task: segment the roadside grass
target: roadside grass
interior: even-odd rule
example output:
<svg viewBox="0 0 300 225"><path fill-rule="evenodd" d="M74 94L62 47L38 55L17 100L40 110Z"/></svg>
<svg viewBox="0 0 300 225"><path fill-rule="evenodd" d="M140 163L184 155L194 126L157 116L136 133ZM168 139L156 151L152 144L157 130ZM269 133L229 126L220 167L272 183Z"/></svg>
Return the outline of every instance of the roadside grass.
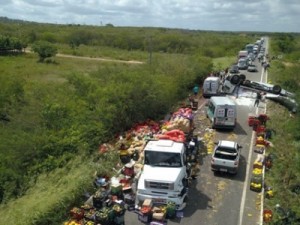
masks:
<svg viewBox="0 0 300 225"><path fill-rule="evenodd" d="M0 71L2 74L2 76L17 76L29 81L49 82L53 82L55 81L60 82L64 81L65 77L68 75L75 73L90 74L88 73L96 71L102 67L127 67L129 66L121 63L87 60L79 58L75 58L53 57L54 63L39 63L37 54L29 53L28 54L16 56L6 57L0 57ZM141 66L138 64L134 64L130 66Z"/></svg>
<svg viewBox="0 0 300 225"><path fill-rule="evenodd" d="M112 169L116 166L113 162L117 162L118 153L112 151L109 155L104 156L96 161L91 160L90 158L82 155L78 155L62 168L57 169L48 174L43 174L39 176L32 188L27 191L25 195L15 200L12 200L7 204L0 206L0 212L1 224L12 225L31 225L48 224L47 221L51 221L50 224L62 224L61 218L69 219L68 210L75 206L81 206L88 197L83 194L93 194L96 190L92 184L95 177L95 172L104 171L107 175L112 176L114 172Z"/></svg>
<svg viewBox="0 0 300 225"><path fill-rule="evenodd" d="M295 140L294 133L296 129L295 125L299 122L299 118L291 116L287 109L282 106L272 102L268 103L268 111L267 113L271 118L267 125L267 127L276 131L276 132L270 142L275 146L267 149L267 155L271 155L273 159L273 164L271 169L265 173L265 183L266 187L271 187L274 193L274 197L269 199L265 197L264 208L273 210L274 216L273 221L277 221L280 220L280 215L275 211L277 203L286 210L290 209L297 213L298 217L300 213L300 207L299 209L300 201L299 194L293 193L292 190L293 185L299 185L300 183L299 175L300 163L298 150L299 142Z"/></svg>
<svg viewBox="0 0 300 225"><path fill-rule="evenodd" d="M213 61L213 67L215 71L218 71L223 70L231 65L235 63L236 59L236 57L234 56L230 57L226 57L214 58Z"/></svg>
<svg viewBox="0 0 300 225"><path fill-rule="evenodd" d="M45 174L40 176L33 187L24 196L12 201L5 205L1 206L0 213L1 223L8 225L24 225L33 224L32 221L39 221L41 216L45 216L45 214L50 212L56 208L60 208L64 214L66 209L71 206L64 204L67 202L73 201L81 195L77 192L83 192L83 187L86 187L92 180L91 167L87 166L88 161L82 161L82 157L76 157L64 168L58 169L50 174ZM54 220L58 218L53 218Z"/></svg>
<svg viewBox="0 0 300 225"><path fill-rule="evenodd" d="M103 58L119 60L124 60L128 61L131 60L135 60L144 62L148 61L149 53L141 51L129 51L110 47L102 46L94 46L80 45L79 47L75 48L72 49L70 46L61 44L57 45L59 52L63 54L67 54L77 56L85 56L95 58L101 57Z"/></svg>
<svg viewBox="0 0 300 225"><path fill-rule="evenodd" d="M274 84L279 84L285 89L289 91L294 93L298 92L298 88L300 85L300 75L298 71L300 70L300 66L299 64L283 60L278 59L276 60L272 60L271 63L271 67L269 71L270 76L268 78L268 82Z"/></svg>
<svg viewBox="0 0 300 225"><path fill-rule="evenodd" d="M121 49L109 47L101 46L91 46L81 45L77 48L73 49L69 46L60 44L61 45L57 45L59 53L64 54L76 56L96 58L102 58L106 60L112 60L112 62L115 60L131 61L135 61L140 62L146 64L150 64L154 62L158 62L162 60L178 59L188 57L184 54L172 53L157 52L141 51L129 51ZM226 65L226 61L224 64Z"/></svg>
<svg viewBox="0 0 300 225"><path fill-rule="evenodd" d="M276 210L276 205L280 205L285 211L290 210L296 213L296 217L300 218L300 199L299 197L300 193L293 192L292 190L295 185L300 185L300 165L299 148L300 144L299 127L300 122L298 112L296 114L292 114L288 109L281 105L270 100L268 103L267 113L271 120L267 122L267 128L274 130L272 139L270 140L274 146L267 149L267 155L271 155L273 159L273 164L270 170L265 173L265 183L266 187L271 187L274 193L274 197L269 199L265 197L264 208L273 210L273 220L274 224L283 224L284 222ZM299 72L299 65L279 60L275 60L271 62L271 66L269 73L271 83L276 84L280 84L283 88L296 94L294 99L299 103ZM291 223L295 225L299 223Z"/></svg>

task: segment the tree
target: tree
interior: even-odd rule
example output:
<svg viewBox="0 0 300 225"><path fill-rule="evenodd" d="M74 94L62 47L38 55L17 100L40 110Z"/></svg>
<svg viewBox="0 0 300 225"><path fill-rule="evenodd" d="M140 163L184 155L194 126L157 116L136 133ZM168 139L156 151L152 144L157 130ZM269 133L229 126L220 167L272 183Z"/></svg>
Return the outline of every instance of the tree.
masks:
<svg viewBox="0 0 300 225"><path fill-rule="evenodd" d="M57 48L52 44L46 41L39 41L32 46L32 50L39 55L40 59L39 61L42 62L44 62L45 59L50 57L54 57L57 53Z"/></svg>

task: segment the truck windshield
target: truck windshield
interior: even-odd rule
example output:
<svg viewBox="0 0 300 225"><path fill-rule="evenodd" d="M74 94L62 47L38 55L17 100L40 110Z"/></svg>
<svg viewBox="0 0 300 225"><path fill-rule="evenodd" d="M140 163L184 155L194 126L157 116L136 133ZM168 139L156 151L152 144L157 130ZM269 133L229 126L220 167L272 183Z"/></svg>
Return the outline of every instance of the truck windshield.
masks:
<svg viewBox="0 0 300 225"><path fill-rule="evenodd" d="M179 153L160 152L158 151L145 151L145 160L144 164L146 165L162 167L182 167L181 156Z"/></svg>

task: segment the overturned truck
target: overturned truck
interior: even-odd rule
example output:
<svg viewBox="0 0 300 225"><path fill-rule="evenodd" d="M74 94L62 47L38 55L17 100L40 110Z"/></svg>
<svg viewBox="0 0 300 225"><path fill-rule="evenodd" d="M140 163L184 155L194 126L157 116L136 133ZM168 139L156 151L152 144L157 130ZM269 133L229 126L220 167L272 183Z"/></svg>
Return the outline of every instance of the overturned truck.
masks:
<svg viewBox="0 0 300 225"><path fill-rule="evenodd" d="M284 89L279 85L275 85L267 83L247 80L245 75L243 74L238 74L240 75L234 74L236 75L227 76L222 87L222 92L228 94L232 94L240 87L246 88L256 92L264 92L266 93L265 97L284 106L289 110L295 114L298 110L298 103L294 100L295 94Z"/></svg>

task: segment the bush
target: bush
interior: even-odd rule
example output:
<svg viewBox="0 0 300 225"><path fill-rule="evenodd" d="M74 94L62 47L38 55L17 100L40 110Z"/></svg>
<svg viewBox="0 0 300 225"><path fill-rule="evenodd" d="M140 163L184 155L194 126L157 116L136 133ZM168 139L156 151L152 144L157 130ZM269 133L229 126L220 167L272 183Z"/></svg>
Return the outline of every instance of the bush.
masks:
<svg viewBox="0 0 300 225"><path fill-rule="evenodd" d="M32 50L39 55L39 60L40 62L44 62L45 59L50 57L54 57L57 53L57 49L54 45L49 42L45 41L39 41L32 46Z"/></svg>

